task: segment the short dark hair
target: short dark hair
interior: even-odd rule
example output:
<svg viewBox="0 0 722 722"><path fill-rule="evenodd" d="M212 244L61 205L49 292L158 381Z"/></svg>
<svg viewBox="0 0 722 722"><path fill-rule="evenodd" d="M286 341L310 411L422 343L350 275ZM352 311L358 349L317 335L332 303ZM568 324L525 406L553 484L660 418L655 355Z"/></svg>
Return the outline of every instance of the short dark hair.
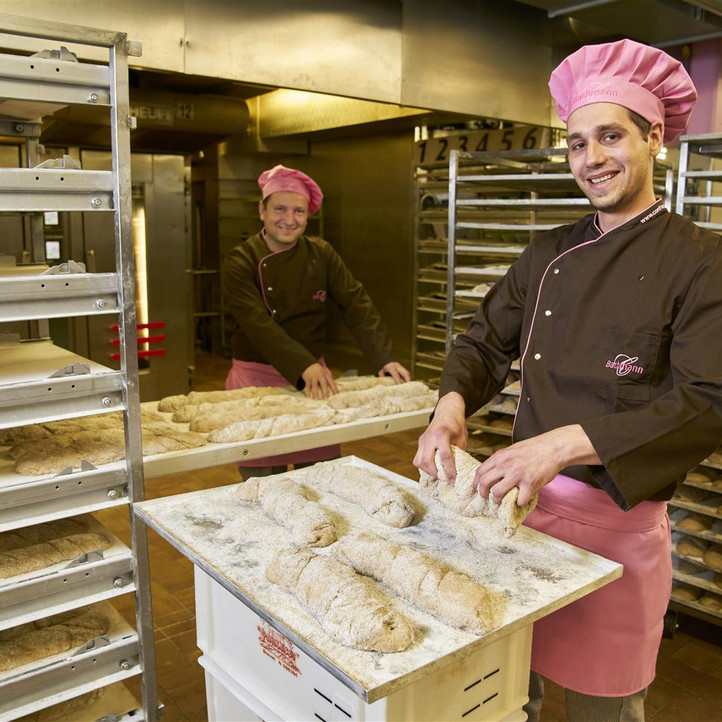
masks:
<svg viewBox="0 0 722 722"><path fill-rule="evenodd" d="M629 109L626 109L629 117L632 122L638 127L642 135L642 137L645 141L648 139L652 124L644 118L635 112Z"/></svg>

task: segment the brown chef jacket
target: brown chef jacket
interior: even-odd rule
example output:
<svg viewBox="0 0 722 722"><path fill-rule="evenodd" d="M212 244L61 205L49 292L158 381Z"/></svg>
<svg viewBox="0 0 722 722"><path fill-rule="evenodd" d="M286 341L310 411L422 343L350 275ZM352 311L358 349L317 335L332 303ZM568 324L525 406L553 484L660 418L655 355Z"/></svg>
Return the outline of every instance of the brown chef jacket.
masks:
<svg viewBox="0 0 722 722"><path fill-rule="evenodd" d="M564 425L581 423L604 465L565 468L564 474L604 489L621 508L626 510L645 499L668 500L686 471L709 455L722 441L722 256L719 237L668 211L659 202L615 230L602 234L593 215L538 236L484 300L465 334L459 336L445 364L440 394L456 390L464 397L468 415L479 408L501 389L513 359L522 356L522 387L514 430L515 442Z"/></svg>
<svg viewBox="0 0 722 722"><path fill-rule="evenodd" d="M344 323L349 328L375 372L393 359L389 336L377 310L360 282L355 279L332 246L322 239L303 236L290 248L277 252L270 251L259 233L235 247L224 261L221 278L226 305L235 318L232 345L234 359L271 364L292 384L301 387L301 373L324 355L328 303L333 301L340 310Z"/></svg>

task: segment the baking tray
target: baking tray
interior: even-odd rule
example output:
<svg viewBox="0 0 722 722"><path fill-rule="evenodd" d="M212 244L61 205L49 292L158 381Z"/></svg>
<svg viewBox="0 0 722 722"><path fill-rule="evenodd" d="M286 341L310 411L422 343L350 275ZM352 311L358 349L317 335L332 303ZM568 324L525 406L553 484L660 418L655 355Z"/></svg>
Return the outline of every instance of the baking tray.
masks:
<svg viewBox="0 0 722 722"><path fill-rule="evenodd" d="M462 518L423 494L415 482L353 456L322 463L326 465L355 465L382 476L400 488L417 509L416 522L406 529L392 529L368 516L361 508L332 494L318 491L320 503L334 515L341 533L369 530L432 554L506 596L509 601L499 627L482 637L449 626L399 600L399 607L417 629L417 640L408 650L391 655L347 648L332 641L293 597L266 580L265 568L278 549L291 545L290 533L267 518L256 504L243 504L237 500L237 484L133 504L134 513L197 565L368 703L376 700L522 627L621 576L621 565L523 526L512 539L498 537L495 520ZM314 466L288 473L314 489Z"/></svg>
<svg viewBox="0 0 722 722"><path fill-rule="evenodd" d="M0 580L0 630L5 629L82 606L134 591L131 551L124 544L91 515L77 517L87 523L87 533L103 534L110 542L110 547L98 553L91 553L31 572Z"/></svg>

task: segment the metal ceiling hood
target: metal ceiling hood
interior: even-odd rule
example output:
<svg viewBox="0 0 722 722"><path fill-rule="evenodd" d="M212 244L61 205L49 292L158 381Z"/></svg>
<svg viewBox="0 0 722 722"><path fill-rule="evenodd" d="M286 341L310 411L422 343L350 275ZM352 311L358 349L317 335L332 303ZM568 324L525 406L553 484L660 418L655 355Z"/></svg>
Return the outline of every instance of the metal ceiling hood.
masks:
<svg viewBox="0 0 722 722"><path fill-rule="evenodd" d="M722 0L590 0L574 3L567 0L517 0L520 2L546 11L549 18L567 20L571 29L581 44L606 41L627 37L658 47L672 47L715 38L722 37Z"/></svg>
<svg viewBox="0 0 722 722"><path fill-rule="evenodd" d="M251 117L245 100L236 98L203 94L189 94L130 88L130 110L137 122L137 127L131 133L131 146L133 150L154 151L193 152L233 135L247 133ZM100 108L69 106L56 111L43 119L41 138L42 143L56 145L78 145L84 147L106 147L109 140L109 115Z"/></svg>

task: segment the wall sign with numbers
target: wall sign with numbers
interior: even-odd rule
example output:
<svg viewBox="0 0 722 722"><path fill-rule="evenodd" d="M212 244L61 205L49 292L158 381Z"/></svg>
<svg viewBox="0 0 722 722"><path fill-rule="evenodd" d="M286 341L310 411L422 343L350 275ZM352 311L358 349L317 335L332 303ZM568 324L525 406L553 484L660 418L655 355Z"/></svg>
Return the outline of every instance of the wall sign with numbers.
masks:
<svg viewBox="0 0 722 722"><path fill-rule="evenodd" d="M419 141L415 145L415 151L414 162L418 164L433 162L448 162L451 151L455 149L472 152L505 150L528 150L538 148L547 148L551 140L551 130L547 127L523 125L508 128L461 132Z"/></svg>

